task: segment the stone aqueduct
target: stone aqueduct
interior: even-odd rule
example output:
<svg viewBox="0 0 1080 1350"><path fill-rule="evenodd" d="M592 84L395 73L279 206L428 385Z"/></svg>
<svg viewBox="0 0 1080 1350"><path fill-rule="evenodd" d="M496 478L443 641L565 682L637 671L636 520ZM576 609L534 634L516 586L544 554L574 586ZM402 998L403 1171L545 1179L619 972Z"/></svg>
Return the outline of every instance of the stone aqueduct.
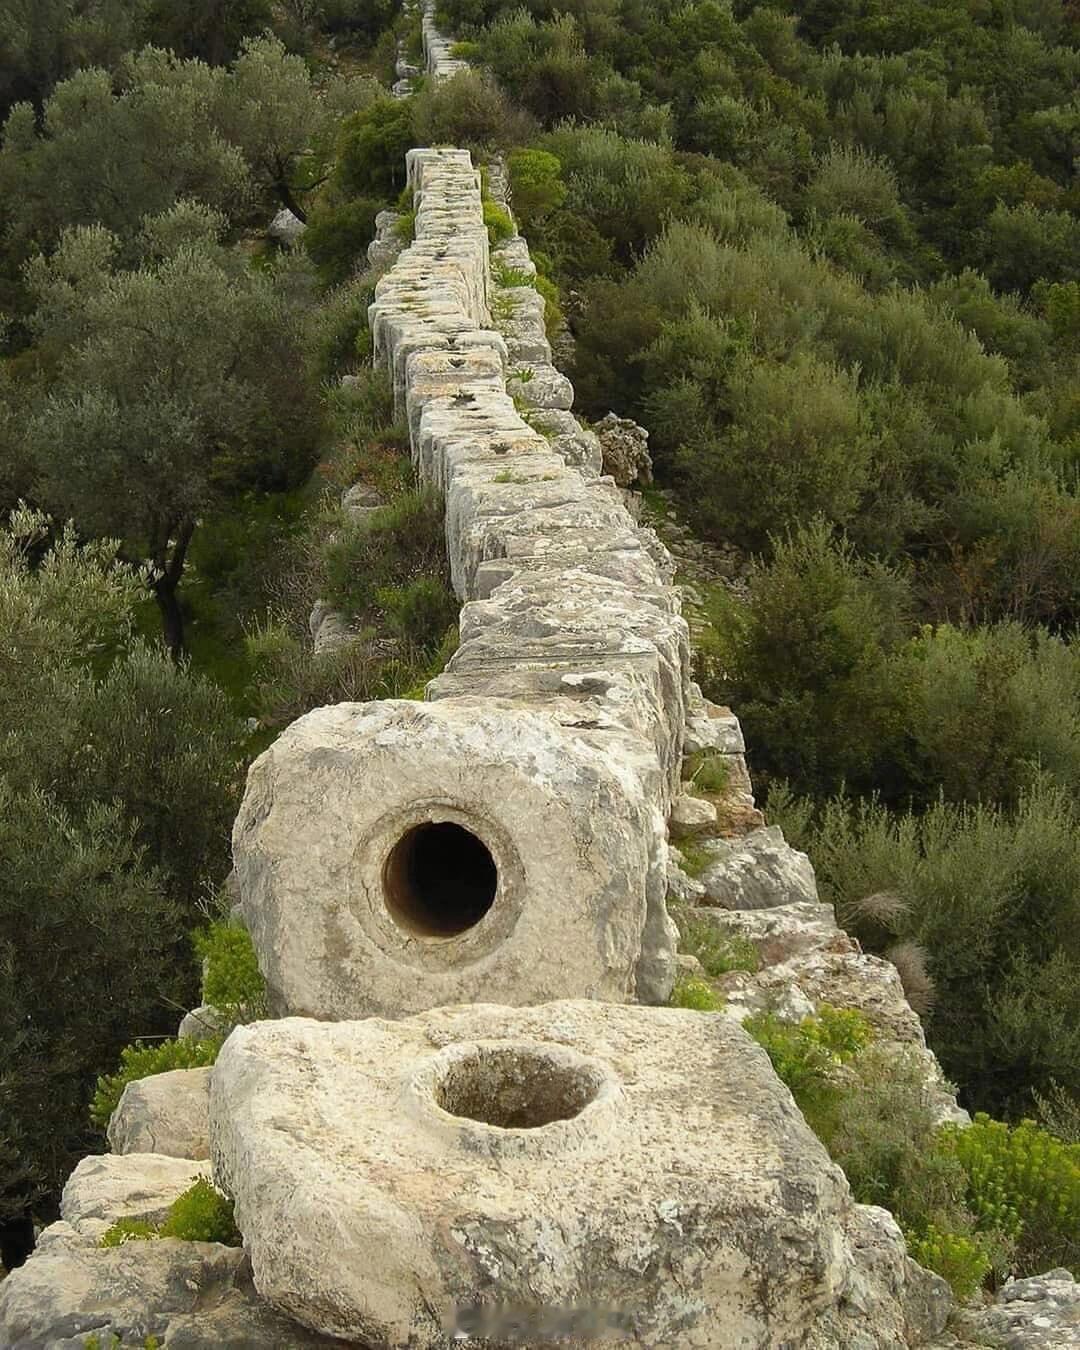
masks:
<svg viewBox="0 0 1080 1350"><path fill-rule="evenodd" d="M267 980L274 1019L233 1031L214 1068L169 1073L129 1085L108 1131L112 1153L79 1164L34 1258L0 1285L0 1344L21 1347L151 1344L173 1347L624 1345L659 1347L896 1347L937 1344L949 1303L946 1286L910 1261L891 1215L856 1203L739 1018L767 1006L796 1019L823 1002L860 1007L883 1037L919 1056L943 1115L959 1116L891 966L860 952L817 899L811 867L754 811L737 720L705 702L691 678L689 636L669 555L601 467L597 438L573 418L571 385L552 365L540 297L528 286L499 287L498 275L535 271L519 236L490 251L478 171L461 149L414 149L407 158L416 211L415 240L391 259L385 219L372 255L389 263L377 284L369 325L408 425L417 475L443 493L453 585L462 602L459 649L423 698L324 707L300 719L254 764L233 840L240 905ZM665 1007L679 963L668 895L696 901L703 919L756 945L762 969L729 975L726 1012L705 1015ZM155 1218L201 1173L232 1196L245 1250L166 1240L101 1248L99 1237L120 1216ZM719 804L692 796L683 778L687 754L726 756L729 788ZM668 839L700 831L713 860L701 883L686 876ZM434 78L460 68L428 9L424 49Z"/></svg>

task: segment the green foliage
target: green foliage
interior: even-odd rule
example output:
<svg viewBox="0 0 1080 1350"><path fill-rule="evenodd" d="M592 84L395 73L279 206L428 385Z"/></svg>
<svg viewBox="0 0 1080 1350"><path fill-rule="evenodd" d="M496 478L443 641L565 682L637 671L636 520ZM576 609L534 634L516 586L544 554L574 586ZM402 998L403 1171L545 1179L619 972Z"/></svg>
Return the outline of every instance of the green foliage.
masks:
<svg viewBox="0 0 1080 1350"><path fill-rule="evenodd" d="M485 200L483 204L483 219L488 234L489 242L492 247L512 237L514 233L513 221L504 209L491 200Z"/></svg>
<svg viewBox="0 0 1080 1350"><path fill-rule="evenodd" d="M541 149L525 149L515 151L508 157L508 161L513 207L523 229L530 230L532 224L563 204L567 195L567 189L561 178L562 165L557 156Z"/></svg>
<svg viewBox="0 0 1080 1350"><path fill-rule="evenodd" d="M932 1225L928 1225L925 1233L908 1235L908 1254L919 1264L942 1276L950 1285L954 1298L959 1302L966 1302L977 1294L990 1271L992 1263L984 1244L978 1237L962 1233L942 1232Z"/></svg>
<svg viewBox="0 0 1080 1350"><path fill-rule="evenodd" d="M376 592L376 602L382 611L388 629L414 648L429 650L438 645L448 629L456 622L460 606L458 601L442 578L422 575L402 586L385 587Z"/></svg>
<svg viewBox="0 0 1080 1350"><path fill-rule="evenodd" d="M684 770L684 778L699 792L714 795L722 794L730 781L731 767L728 756L707 751L700 751L688 757Z"/></svg>
<svg viewBox="0 0 1080 1350"><path fill-rule="evenodd" d="M756 946L748 939L738 934L730 935L709 920L696 915L692 909L672 907L672 916L678 928L680 937L680 950L697 957L707 977L714 979L730 971L739 970L754 972L759 969L760 959Z"/></svg>
<svg viewBox="0 0 1080 1350"><path fill-rule="evenodd" d="M778 1076L788 1087L807 1120L818 1133L822 1134L843 1092L843 1086L836 1077L835 1070L849 1061L870 1043L874 1033L864 1016L855 1009L838 1009L822 1004L817 1013L796 1024L781 1021L774 1013L757 1014L743 1022L745 1028L765 1049Z"/></svg>
<svg viewBox="0 0 1080 1350"><path fill-rule="evenodd" d="M137 1219L120 1219L107 1230L101 1240L101 1247L117 1247L131 1241L171 1238L186 1241L218 1243L229 1246L240 1246L243 1238L236 1225L231 1201L215 1187L208 1178L202 1177L172 1202L162 1224L155 1226Z"/></svg>
<svg viewBox="0 0 1080 1350"><path fill-rule="evenodd" d="M413 108L410 100L396 100L387 96L375 100L345 121L338 144L335 182L338 189L345 197L364 197L389 199L395 196L405 184L405 154L413 144Z"/></svg>
<svg viewBox="0 0 1080 1350"><path fill-rule="evenodd" d="M721 1012L725 1004L722 996L705 980L691 976L680 976L676 981L669 1004L673 1007L703 1012Z"/></svg>
<svg viewBox="0 0 1080 1350"><path fill-rule="evenodd" d="M162 1238L175 1238L187 1241L214 1242L229 1246L241 1246L242 1237L236 1225L231 1201L213 1186L210 1180L202 1177L173 1202L159 1231Z"/></svg>
<svg viewBox="0 0 1080 1350"><path fill-rule="evenodd" d="M111 1225L101 1237L100 1246L108 1248L119 1247L131 1241L152 1240L160 1235L158 1229L146 1221L122 1218Z"/></svg>
<svg viewBox="0 0 1080 1350"><path fill-rule="evenodd" d="M839 919L872 949L881 950L897 937L915 939L925 951L937 995L928 1037L948 1074L962 1084L967 1103L1008 1116L1029 1111L1032 1088L1045 1093L1055 1081L1069 1089L1080 1080L1079 1008L1073 966L1078 957L1074 921L1075 894L1080 883L1080 839L1075 800L1059 788L1040 783L1022 796L1015 809L935 805L921 813L893 813L878 803L835 798L808 814L774 793L769 814L814 861L823 899L835 903Z"/></svg>
<svg viewBox="0 0 1080 1350"><path fill-rule="evenodd" d="M124 1047L120 1056L120 1069L114 1074L99 1077L90 1110L91 1120L103 1130L117 1106L124 1089L129 1082L171 1070L204 1067L214 1063L222 1042L218 1039L201 1040L166 1040L150 1045L139 1042Z"/></svg>
<svg viewBox="0 0 1080 1350"><path fill-rule="evenodd" d="M430 490L406 492L359 523L350 519L327 543L324 556L327 602L354 615L362 615L378 604L379 591L440 570L444 556L442 498Z"/></svg>
<svg viewBox="0 0 1080 1350"><path fill-rule="evenodd" d="M860 559L851 545L819 520L775 542L773 562L757 566L750 575L750 600L733 625L728 614L717 614L713 627L729 645L719 660L728 675L722 687L709 693L737 706L764 783L772 773L792 778L803 790L826 791L846 781L856 787L874 782L900 723L900 706L886 657L903 638L910 599L906 580L890 567Z"/></svg>
<svg viewBox="0 0 1080 1350"><path fill-rule="evenodd" d="M305 248L319 270L321 280L328 286L345 282L365 257L367 245L375 236L375 216L384 206L377 198L357 198L339 205L322 207L310 215L303 239Z"/></svg>
<svg viewBox="0 0 1080 1350"><path fill-rule="evenodd" d="M136 1033L154 1035L175 1027L175 1006L188 1006L196 987L184 940L204 878L226 868L228 829L236 810L239 731L220 691L136 637L136 616L145 585L137 570L117 562L115 543L79 544L73 528L55 532L45 516L21 509L0 532L0 719L7 731L0 739L0 1061L0 1112L9 1146L0 1150L0 1215L22 1211L40 1191L54 1192L93 1138L84 1123L95 1077ZM90 987L108 989L108 999L87 1000Z"/></svg>
<svg viewBox="0 0 1080 1350"><path fill-rule="evenodd" d="M1080 1146L1063 1143L1028 1119L1013 1128L979 1113L969 1128L952 1128L946 1132L944 1146L957 1156L967 1175L968 1201L982 1228L1002 1230L1017 1241L1018 1259L1023 1269L1032 1272L1052 1267L1073 1267L1080 1258Z"/></svg>
<svg viewBox="0 0 1080 1350"><path fill-rule="evenodd" d="M49 382L26 429L26 444L39 472L42 496L93 535L124 534L132 553L149 561L169 643L178 652L182 644L182 622L175 596L198 516L241 492L291 487L310 470L319 423L315 389L300 346L299 299L287 281L288 269L254 272L214 240L213 222L181 206L149 226L148 249L167 234L171 246L133 271L114 268L117 239L98 228L68 231L51 259L36 258L26 272L38 301L34 329L62 363L60 374Z"/></svg>
<svg viewBox="0 0 1080 1350"><path fill-rule="evenodd" d="M415 142L424 145L446 144L468 148L476 153L510 145L528 137L532 130L529 121L489 75L465 69L444 80L427 82L416 96L413 105L413 122Z"/></svg>
<svg viewBox="0 0 1080 1350"><path fill-rule="evenodd" d="M250 935L244 926L223 920L214 920L207 929L194 935L195 952L203 963L202 996L205 1003L226 1014L228 1020L235 1022L253 1021L266 1014L266 991Z"/></svg>

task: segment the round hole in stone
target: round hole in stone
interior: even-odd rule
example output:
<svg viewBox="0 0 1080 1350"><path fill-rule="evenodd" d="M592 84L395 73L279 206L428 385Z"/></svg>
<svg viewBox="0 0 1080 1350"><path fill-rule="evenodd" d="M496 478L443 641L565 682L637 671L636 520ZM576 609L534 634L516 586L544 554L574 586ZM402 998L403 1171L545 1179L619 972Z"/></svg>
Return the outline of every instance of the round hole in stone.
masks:
<svg viewBox="0 0 1080 1350"><path fill-rule="evenodd" d="M412 827L398 841L390 853L383 868L383 894L389 914L401 928L423 937L452 937L477 925L494 903L499 874L489 849L475 834L453 822L427 822Z"/></svg>
<svg viewBox="0 0 1080 1350"><path fill-rule="evenodd" d="M535 1051L512 1047L481 1049L451 1065L435 1088L436 1103L450 1114L502 1128L529 1129L576 1117L595 1099L602 1083L599 1074L587 1065L566 1064Z"/></svg>

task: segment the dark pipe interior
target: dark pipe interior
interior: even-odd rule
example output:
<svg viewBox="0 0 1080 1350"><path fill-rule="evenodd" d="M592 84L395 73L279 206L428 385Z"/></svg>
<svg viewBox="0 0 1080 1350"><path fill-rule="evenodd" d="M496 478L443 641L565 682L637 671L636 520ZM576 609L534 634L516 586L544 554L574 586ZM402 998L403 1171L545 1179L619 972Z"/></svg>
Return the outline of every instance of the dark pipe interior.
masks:
<svg viewBox="0 0 1080 1350"><path fill-rule="evenodd" d="M398 925L421 936L446 937L458 935L478 923L489 910L495 898L499 874L489 850L475 834L452 822L418 824L405 833L392 850L384 867L384 896L389 913Z"/></svg>

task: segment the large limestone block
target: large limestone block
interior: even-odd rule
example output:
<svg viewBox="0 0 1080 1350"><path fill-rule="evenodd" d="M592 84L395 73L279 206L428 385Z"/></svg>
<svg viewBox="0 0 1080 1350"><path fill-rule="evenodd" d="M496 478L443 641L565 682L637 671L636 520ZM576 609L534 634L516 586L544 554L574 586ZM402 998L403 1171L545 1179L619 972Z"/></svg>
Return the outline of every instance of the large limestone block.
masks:
<svg viewBox="0 0 1080 1350"><path fill-rule="evenodd" d="M359 1340L374 1350L451 1346L455 1334L483 1333L499 1344L513 1319L518 1343L540 1345L560 1332L575 1345L774 1350L783 1345L901 1347L903 1339L906 1259L896 1231L888 1283L857 1263L863 1227L842 1175L830 1162L756 1044L724 1016L576 1001L523 1010L481 1005L440 1009L401 1022L317 1023L292 1018L236 1029L215 1065L212 1087L213 1150L217 1180L232 1193L259 1292L276 1308L316 1330ZM862 1305L854 1323L845 1309L856 1293ZM865 1306L876 1290L871 1323Z"/></svg>
<svg viewBox="0 0 1080 1350"><path fill-rule="evenodd" d="M278 1314L256 1295L244 1251L214 1244L174 1240L136 1241L106 1250L94 1244L50 1241L50 1234L59 1224L45 1231L39 1252L0 1283L0 1345L10 1350L83 1350L95 1335L100 1346L142 1347L150 1341L170 1350L341 1350L342 1342L314 1334Z"/></svg>
<svg viewBox="0 0 1080 1350"><path fill-rule="evenodd" d="M148 1153L184 1159L201 1159L209 1156L208 1135L209 1067L164 1072L128 1083L109 1122L107 1136L110 1148L117 1154Z"/></svg>
<svg viewBox="0 0 1080 1350"><path fill-rule="evenodd" d="M806 855L787 844L778 826L758 829L736 841L714 840L707 847L713 858L699 875L709 903L728 909L761 909L801 902L816 902L818 897L813 867Z"/></svg>
<svg viewBox="0 0 1080 1350"><path fill-rule="evenodd" d="M206 1156L201 1160L190 1160L149 1153L139 1153L125 1156L114 1154L88 1156L80 1161L66 1182L61 1199L61 1217L74 1236L95 1241L120 1218L131 1218L155 1224L163 1221L172 1203L200 1177L210 1175L210 1164Z"/></svg>
<svg viewBox="0 0 1080 1350"><path fill-rule="evenodd" d="M573 704L563 725L556 715L497 700L445 700L427 705L403 700L322 708L295 722L253 765L233 838L243 911L267 984L272 1011L335 1019L373 1015L400 1016L443 1004L484 1000L521 1004L574 995L619 1002L633 998L657 865L663 861L663 821L651 796L656 763L633 738L614 726L589 734Z"/></svg>

